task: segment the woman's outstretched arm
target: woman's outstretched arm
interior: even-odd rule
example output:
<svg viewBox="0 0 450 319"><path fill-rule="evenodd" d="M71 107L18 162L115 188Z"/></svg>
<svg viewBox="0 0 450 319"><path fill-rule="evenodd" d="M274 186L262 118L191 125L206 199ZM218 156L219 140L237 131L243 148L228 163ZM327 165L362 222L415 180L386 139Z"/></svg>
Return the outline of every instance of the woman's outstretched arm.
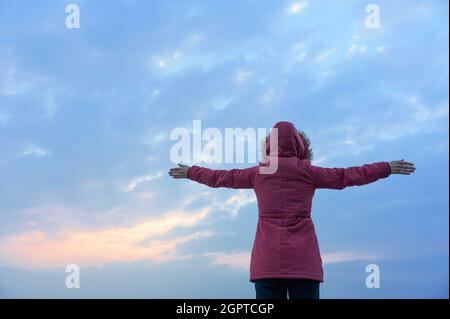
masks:
<svg viewBox="0 0 450 319"><path fill-rule="evenodd" d="M368 184L387 177L392 174L396 174L409 175L415 171L414 164L400 160L402 161L380 162L356 167L344 168L325 168L311 165L311 170L313 183L316 188L342 189L351 186L356 186Z"/></svg>
<svg viewBox="0 0 450 319"><path fill-rule="evenodd" d="M169 175L176 179L185 178L204 184L210 187L219 188L217 187L238 188L253 188L254 179L256 175L258 166L245 169L215 170L193 165L195 166L190 167L186 165L179 164L179 167L170 169Z"/></svg>

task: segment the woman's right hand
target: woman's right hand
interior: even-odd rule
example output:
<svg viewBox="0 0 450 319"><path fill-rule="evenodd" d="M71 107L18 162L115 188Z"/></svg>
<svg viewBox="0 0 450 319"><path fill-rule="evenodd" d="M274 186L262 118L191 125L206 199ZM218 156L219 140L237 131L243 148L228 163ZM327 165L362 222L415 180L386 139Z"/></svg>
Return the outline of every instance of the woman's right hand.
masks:
<svg viewBox="0 0 450 319"><path fill-rule="evenodd" d="M179 163L178 166L180 167L171 168L169 171L169 175L174 178L177 179L182 179L187 178L189 167L190 166L186 165Z"/></svg>
<svg viewBox="0 0 450 319"><path fill-rule="evenodd" d="M414 164L409 162L405 162L402 158L402 160L393 161L389 162L389 163L391 170L391 174L397 174L408 175L412 174L415 170Z"/></svg>

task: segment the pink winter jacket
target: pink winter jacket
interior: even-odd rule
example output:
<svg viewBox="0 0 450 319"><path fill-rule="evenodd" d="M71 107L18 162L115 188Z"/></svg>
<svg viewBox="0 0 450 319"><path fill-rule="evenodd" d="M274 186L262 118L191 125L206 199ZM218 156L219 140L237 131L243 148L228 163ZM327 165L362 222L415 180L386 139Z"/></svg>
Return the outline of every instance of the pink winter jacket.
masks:
<svg viewBox="0 0 450 319"><path fill-rule="evenodd" d="M368 184L391 175L389 163L383 162L348 168L325 168L312 165L309 160L305 159L307 152L302 139L292 123L286 122L279 122L274 127L278 129L278 167L276 172L272 174L260 174L259 169L264 163L247 169L213 170L197 166L190 167L188 171L188 178L211 187L225 187L239 189L254 189L257 199L259 212L257 229L252 251L250 267L250 281L266 278L302 278L323 281L323 271L321 257L313 223L311 219L311 208L314 191L319 188L340 189L351 186ZM274 155L270 153L269 160ZM269 156L269 147L266 152Z"/></svg>

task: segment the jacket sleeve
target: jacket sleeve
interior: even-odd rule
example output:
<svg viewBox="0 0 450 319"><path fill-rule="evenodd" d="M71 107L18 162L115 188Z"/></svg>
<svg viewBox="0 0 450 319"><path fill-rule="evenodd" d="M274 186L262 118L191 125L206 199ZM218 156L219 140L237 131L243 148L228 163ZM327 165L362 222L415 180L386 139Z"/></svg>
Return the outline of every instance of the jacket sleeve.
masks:
<svg viewBox="0 0 450 319"><path fill-rule="evenodd" d="M365 185L387 177L391 174L390 165L386 162L377 162L379 163L367 164L359 167L341 168L324 168L311 165L311 170L313 183L316 188L341 189L351 186L356 186Z"/></svg>
<svg viewBox="0 0 450 319"><path fill-rule="evenodd" d="M257 172L258 166L245 169L218 170L214 170L193 165L189 168L187 178L197 182L214 188L223 187L239 189L239 188L246 189L253 188L254 180Z"/></svg>

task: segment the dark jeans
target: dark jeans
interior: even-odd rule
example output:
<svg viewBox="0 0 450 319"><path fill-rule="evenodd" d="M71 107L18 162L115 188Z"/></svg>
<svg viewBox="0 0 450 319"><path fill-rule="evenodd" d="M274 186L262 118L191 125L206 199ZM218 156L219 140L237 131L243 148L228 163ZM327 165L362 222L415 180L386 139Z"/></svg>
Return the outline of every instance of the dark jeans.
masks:
<svg viewBox="0 0 450 319"><path fill-rule="evenodd" d="M320 282L315 280L305 279L296 279L274 278L268 278L266 279L261 279L255 280L256 299L287 299L287 295L289 294L289 299L319 299L319 288Z"/></svg>

